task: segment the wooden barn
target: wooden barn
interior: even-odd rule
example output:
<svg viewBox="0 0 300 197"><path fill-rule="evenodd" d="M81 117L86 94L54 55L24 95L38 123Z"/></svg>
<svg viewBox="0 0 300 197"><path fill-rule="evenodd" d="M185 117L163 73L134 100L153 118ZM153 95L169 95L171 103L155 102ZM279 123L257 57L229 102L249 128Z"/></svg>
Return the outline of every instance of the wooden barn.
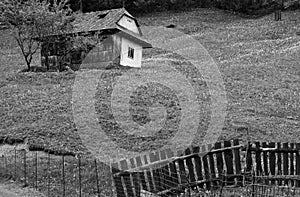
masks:
<svg viewBox="0 0 300 197"><path fill-rule="evenodd" d="M95 68L102 68L107 66L111 63L113 63L124 66L135 67L141 67L142 53L143 48L148 48L152 47L151 44L146 41L142 38L142 33L139 27L137 20L123 8L115 9L86 13L82 14L72 22L73 24L73 31L68 34L56 36L55 41L45 42L42 44L41 55L41 60L43 66L60 68L67 65L76 70L79 66L85 68L85 66ZM84 49L71 50L70 42L67 42L69 37L74 36L91 37L99 39L96 44Z"/></svg>

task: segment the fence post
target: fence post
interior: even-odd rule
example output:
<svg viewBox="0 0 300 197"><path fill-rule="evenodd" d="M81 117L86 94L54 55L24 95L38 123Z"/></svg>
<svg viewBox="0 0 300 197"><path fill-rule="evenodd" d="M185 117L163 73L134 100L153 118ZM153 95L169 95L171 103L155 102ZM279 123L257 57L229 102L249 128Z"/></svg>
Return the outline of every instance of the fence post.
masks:
<svg viewBox="0 0 300 197"><path fill-rule="evenodd" d="M27 162L26 155L26 151L24 148L23 152L24 150L24 159L23 157L24 161L24 186L27 186L27 171L26 167L27 169L26 162Z"/></svg>
<svg viewBox="0 0 300 197"><path fill-rule="evenodd" d="M227 174L225 169L223 172L223 176L221 180L222 180L220 193L219 196L220 197L222 197L222 194L224 186L228 184L226 184L227 176L226 178Z"/></svg>
<svg viewBox="0 0 300 197"><path fill-rule="evenodd" d="M255 180L256 182L255 178L255 174L253 169L252 174L252 197L255 197Z"/></svg>
<svg viewBox="0 0 300 197"><path fill-rule="evenodd" d="M48 180L48 185L47 183L48 187L47 185L48 194L48 197L50 197L50 177L51 173L50 164L50 153L48 153L48 163L47 161L48 165L47 163L48 173L48 178L47 176Z"/></svg>
<svg viewBox="0 0 300 197"><path fill-rule="evenodd" d="M98 174L97 164L97 160L96 157L94 161L95 163L95 169L96 177L97 191L98 197L100 197L100 193L99 182L98 177L99 179Z"/></svg>
<svg viewBox="0 0 300 197"><path fill-rule="evenodd" d="M81 157L79 154L78 159L78 167L79 169L78 168L79 172L79 197L81 197Z"/></svg>
<svg viewBox="0 0 300 197"><path fill-rule="evenodd" d="M36 191L38 188L38 182L37 178L38 174L37 176L38 170L38 154L36 150L35 157L35 181L36 185L35 183L36 187Z"/></svg>
<svg viewBox="0 0 300 197"><path fill-rule="evenodd" d="M65 197L65 172L64 168L65 160L64 155L62 155L62 179L63 193L63 197Z"/></svg>
<svg viewBox="0 0 300 197"><path fill-rule="evenodd" d="M3 174L6 178L7 177L8 167L7 158L8 157L4 156L4 160L5 170Z"/></svg>
<svg viewBox="0 0 300 197"><path fill-rule="evenodd" d="M16 166L17 160L16 162L17 155L16 157L17 152L15 151L17 151L15 146L14 151L14 181L16 181L16 173L17 175L16 170Z"/></svg>

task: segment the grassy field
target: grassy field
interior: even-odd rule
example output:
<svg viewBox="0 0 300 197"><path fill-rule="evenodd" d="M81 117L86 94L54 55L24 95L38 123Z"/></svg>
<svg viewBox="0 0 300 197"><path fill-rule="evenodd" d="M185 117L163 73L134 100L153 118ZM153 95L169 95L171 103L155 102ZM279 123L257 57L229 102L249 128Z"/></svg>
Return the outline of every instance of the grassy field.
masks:
<svg viewBox="0 0 300 197"><path fill-rule="evenodd" d="M224 80L228 98L227 117L220 140L237 138L257 140L299 142L300 136L300 102L299 98L300 90L300 38L299 34L300 30L300 16L299 11L283 12L283 21L275 22L272 15L256 19L248 19L218 10L210 9L197 9L186 12L176 13L157 13L137 18L142 25L162 25L175 24L177 29L191 36L197 40L206 48L217 64ZM26 68L24 62L11 38L4 33L0 37L1 44L0 55L0 140L8 142L27 140L30 147L51 150L58 153L64 151L75 153L87 152L78 134L73 119L71 100L72 96L72 87L76 74L66 73L17 73L21 69ZM118 132L113 125L107 124L107 130L116 141L120 140L124 147L136 150L154 149L162 145L163 141L156 143L157 138L138 138L130 146L127 139L117 136ZM147 52L147 58L160 57L175 58L172 63L180 66L179 59L173 54L160 52L153 49ZM98 94L99 101L96 105L100 118L106 111L98 107L107 102L107 96L111 87L103 86L105 91ZM203 130L207 125L209 114L206 108L208 101L204 93L200 99L204 104ZM250 127L248 136L245 130L240 129L241 124ZM148 121L146 114L143 120L136 120L142 124ZM108 77L115 77L124 71L116 70L114 75ZM175 131L166 131L169 137L173 135ZM39 58L35 58L35 64L39 64ZM173 105L173 114L178 112ZM202 84L200 75L197 83Z"/></svg>

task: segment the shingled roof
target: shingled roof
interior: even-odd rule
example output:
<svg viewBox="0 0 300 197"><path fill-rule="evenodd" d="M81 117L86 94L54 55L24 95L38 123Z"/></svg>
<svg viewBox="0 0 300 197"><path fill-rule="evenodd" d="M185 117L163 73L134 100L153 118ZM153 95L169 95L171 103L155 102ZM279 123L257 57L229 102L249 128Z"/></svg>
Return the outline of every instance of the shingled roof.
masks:
<svg viewBox="0 0 300 197"><path fill-rule="evenodd" d="M140 36L143 34L137 34L126 29L118 25L117 23L121 18L123 15L127 15L135 20L135 18L123 8L119 8L121 9L115 9L100 11L92 12L81 14L78 15L73 23L74 30L71 33L89 32L105 30L117 30L123 35L138 42L146 48L147 47L152 47L150 43L149 43Z"/></svg>
<svg viewBox="0 0 300 197"><path fill-rule="evenodd" d="M142 45L146 48L151 47L153 46L145 40L145 39L140 36L142 36L141 32L138 34L130 31L122 27L117 24L123 15L126 15L132 18L137 22L135 18L123 8L118 8L120 9L113 9L93 12L85 13L80 13L76 15L74 20L72 23L73 27L72 31L67 33L68 34L72 34L101 31L108 30L117 30L113 32L122 34L122 35L134 40Z"/></svg>
<svg viewBox="0 0 300 197"><path fill-rule="evenodd" d="M73 23L74 28L73 32L75 33L82 32L87 32L103 30L110 29L117 29L117 23L120 18L125 14L131 17L134 17L128 13L124 8L119 8L121 9L115 9L100 11L86 13L78 15Z"/></svg>

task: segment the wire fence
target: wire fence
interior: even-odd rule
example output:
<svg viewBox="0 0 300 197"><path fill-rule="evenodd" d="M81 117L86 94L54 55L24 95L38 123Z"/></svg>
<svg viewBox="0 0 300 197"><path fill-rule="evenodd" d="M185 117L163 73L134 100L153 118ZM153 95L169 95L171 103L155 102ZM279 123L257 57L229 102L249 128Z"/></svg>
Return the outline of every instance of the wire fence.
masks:
<svg viewBox="0 0 300 197"><path fill-rule="evenodd" d="M4 156L0 157L0 177L15 181L25 186L29 186L40 191L49 197L56 196L63 196L61 197L70 196L79 196L77 197L86 196L113 196L113 190L110 170L110 166L104 164L88 156L81 156L77 157L69 156L57 156L45 153L34 151L36 152L28 152L24 150L14 150Z"/></svg>
<svg viewBox="0 0 300 197"><path fill-rule="evenodd" d="M254 173L249 174L245 174L238 176L241 178L242 184L237 186L236 181L228 181L228 177L229 178L233 177L223 173L219 179L212 180L209 190L202 185L197 183L190 183L185 186L181 185L177 185L177 187L168 190L163 192L151 193L142 189L140 196L147 197L296 197L300 196L300 188L290 185L281 186L277 185L265 185L264 182L266 180L261 180L265 178L256 177ZM300 177L297 178L300 180Z"/></svg>

